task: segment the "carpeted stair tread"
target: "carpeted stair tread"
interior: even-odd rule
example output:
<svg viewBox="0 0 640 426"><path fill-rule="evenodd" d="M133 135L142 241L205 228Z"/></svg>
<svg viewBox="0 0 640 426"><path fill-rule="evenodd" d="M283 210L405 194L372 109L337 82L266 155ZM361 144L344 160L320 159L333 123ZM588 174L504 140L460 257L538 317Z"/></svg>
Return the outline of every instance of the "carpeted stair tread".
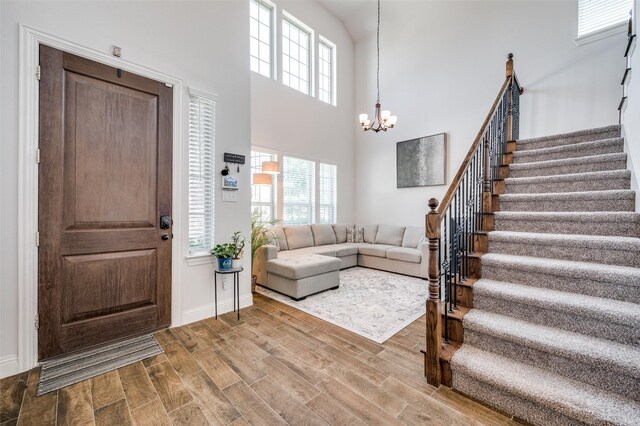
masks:
<svg viewBox="0 0 640 426"><path fill-rule="evenodd" d="M627 153L613 153L607 154L556 160L548 160L536 162L511 164L509 166L509 177L525 177L544 176L565 174L590 172L612 170L625 170L627 167Z"/></svg>
<svg viewBox="0 0 640 426"><path fill-rule="evenodd" d="M573 144L581 142L620 137L621 133L621 125L611 125L603 127L553 135L533 138L521 139L517 141L517 149L521 151L524 150L535 149L541 147L549 147L569 144Z"/></svg>
<svg viewBox="0 0 640 426"><path fill-rule="evenodd" d="M527 347L553 355L558 355L579 362L597 367L606 368L627 375L636 379L640 379L640 348L611 341L555 328L536 324L502 315L477 309L472 309L464 316L464 324L465 330L473 331L511 342L519 346Z"/></svg>
<svg viewBox="0 0 640 426"><path fill-rule="evenodd" d="M619 137L617 138L603 139L599 140L582 142L566 145L520 151L516 150L513 154L513 160L516 164L521 163L545 161L557 159L576 158L588 156L623 152L624 148L624 139Z"/></svg>
<svg viewBox="0 0 640 426"><path fill-rule="evenodd" d="M547 234L523 232L499 231L493 231L488 233L490 245L492 241L510 242L514 242L522 244L553 245L579 249L605 249L623 251L631 251L640 253L640 238L619 236L611 237L570 234L561 235L553 234Z"/></svg>
<svg viewBox="0 0 640 426"><path fill-rule="evenodd" d="M493 403L482 393L476 393L466 387L465 376L478 380L491 388L496 388L516 397L511 400L507 395L499 408L516 415L520 413L519 397L540 406L551 409L579 422L590 424L602 424L635 425L640 417L640 406L637 402L577 381L492 353L464 344L452 357L453 387L488 403ZM539 419L533 418L536 414L534 409L530 417L524 420L543 422Z"/></svg>
<svg viewBox="0 0 640 426"><path fill-rule="evenodd" d="M507 193L547 193L570 192L581 192L611 190L619 190L630 189L630 184L631 172L628 170L615 170L613 171L604 171L581 173L566 174L545 176L509 178L504 179Z"/></svg>
<svg viewBox="0 0 640 426"><path fill-rule="evenodd" d="M631 190L605 190L603 191L567 192L557 193L538 193L516 194L505 194L499 195L499 203L501 211L634 211L635 201L635 192Z"/></svg>
<svg viewBox="0 0 640 426"><path fill-rule="evenodd" d="M633 327L640 327L640 305L635 303L623 302L609 299L571 293L519 284L497 281L483 278L474 283L474 296L477 294L503 300L507 303L514 303L541 307L547 309L568 312L580 316L589 317L626 325Z"/></svg>
<svg viewBox="0 0 640 426"><path fill-rule="evenodd" d="M532 212L510 211L494 212L495 231L507 231L549 233L623 236L640 237L640 213L630 212Z"/></svg>
<svg viewBox="0 0 640 426"><path fill-rule="evenodd" d="M571 182L574 181L589 181L595 179L630 179L631 175L631 170L615 170L613 171L604 171L580 173L532 177L508 178L504 179L505 184L510 185L519 185L543 183Z"/></svg>

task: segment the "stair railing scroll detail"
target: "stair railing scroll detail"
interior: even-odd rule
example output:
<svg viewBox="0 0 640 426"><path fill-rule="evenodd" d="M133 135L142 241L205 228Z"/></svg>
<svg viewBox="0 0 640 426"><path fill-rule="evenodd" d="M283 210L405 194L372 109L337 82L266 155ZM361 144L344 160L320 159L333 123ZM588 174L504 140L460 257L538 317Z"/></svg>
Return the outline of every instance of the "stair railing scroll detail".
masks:
<svg viewBox="0 0 640 426"><path fill-rule="evenodd" d="M425 362L425 375L431 385L438 386L442 381L440 363L443 342L450 340L449 318L458 308L460 284L477 273L478 264L472 262L470 255L482 252L478 237L493 227L493 198L497 181L502 179L501 170L508 152L508 142L517 139L519 135L519 98L523 91L513 69L513 55L509 53L506 65L506 78L475 140L441 202L433 198L428 201L430 210L426 216L426 234L429 249L428 276L427 324Z"/></svg>

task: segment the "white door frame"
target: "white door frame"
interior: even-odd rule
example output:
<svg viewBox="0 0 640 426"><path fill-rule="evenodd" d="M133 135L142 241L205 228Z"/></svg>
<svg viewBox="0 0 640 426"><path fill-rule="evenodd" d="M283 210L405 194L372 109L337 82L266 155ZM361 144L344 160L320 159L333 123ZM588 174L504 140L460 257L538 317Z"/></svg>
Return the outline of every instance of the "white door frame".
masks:
<svg viewBox="0 0 640 426"><path fill-rule="evenodd" d="M173 103L173 152L172 201L173 233L179 236L182 231L181 209L183 168L181 143L183 122L182 117L183 83L180 79L34 29L21 24L19 31L19 82L18 189L18 371L24 371L37 366L38 333L35 324L38 302L38 249L36 245L36 234L38 230L38 166L36 159L38 144L39 86L36 76L39 59L39 45L43 44L63 51L172 85L174 90ZM171 315L172 327L182 324L181 282L182 254L181 238L177 238L172 245L172 302Z"/></svg>

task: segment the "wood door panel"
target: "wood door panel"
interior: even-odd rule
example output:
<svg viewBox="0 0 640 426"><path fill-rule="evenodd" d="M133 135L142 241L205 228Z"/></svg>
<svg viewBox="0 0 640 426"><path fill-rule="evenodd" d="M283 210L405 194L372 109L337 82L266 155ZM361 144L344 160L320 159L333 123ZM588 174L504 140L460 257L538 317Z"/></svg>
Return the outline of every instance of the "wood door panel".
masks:
<svg viewBox="0 0 640 426"><path fill-rule="evenodd" d="M139 226L155 227L157 207L157 96L120 86L93 78L65 71L65 179L65 224L67 229L94 227L99 228L130 227L133 222Z"/></svg>
<svg viewBox="0 0 640 426"><path fill-rule="evenodd" d="M65 285L62 292L62 324L118 312L142 306L155 304L155 288L157 264L156 249L147 250L68 256L63 256L62 274Z"/></svg>
<svg viewBox="0 0 640 426"><path fill-rule="evenodd" d="M40 321L38 336L38 354L41 359L158 329L171 323L171 229L159 229L159 216L171 215L173 91L163 83L126 72L45 46L40 46L40 91L39 140L41 159L39 167L39 277L38 310Z"/></svg>

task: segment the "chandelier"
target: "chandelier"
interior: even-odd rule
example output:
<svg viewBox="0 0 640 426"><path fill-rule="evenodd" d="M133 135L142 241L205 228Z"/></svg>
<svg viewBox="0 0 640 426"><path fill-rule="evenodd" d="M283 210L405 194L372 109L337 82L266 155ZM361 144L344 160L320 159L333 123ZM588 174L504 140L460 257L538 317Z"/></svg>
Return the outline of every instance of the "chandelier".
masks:
<svg viewBox="0 0 640 426"><path fill-rule="evenodd" d="M381 110L380 95L380 0L378 0L378 10L377 33L377 98L373 120L369 120L368 114L360 114L359 117L360 123L364 131L372 130L377 133L382 130L386 132L388 128L393 128L395 125L397 120L397 116L392 116L389 110Z"/></svg>

